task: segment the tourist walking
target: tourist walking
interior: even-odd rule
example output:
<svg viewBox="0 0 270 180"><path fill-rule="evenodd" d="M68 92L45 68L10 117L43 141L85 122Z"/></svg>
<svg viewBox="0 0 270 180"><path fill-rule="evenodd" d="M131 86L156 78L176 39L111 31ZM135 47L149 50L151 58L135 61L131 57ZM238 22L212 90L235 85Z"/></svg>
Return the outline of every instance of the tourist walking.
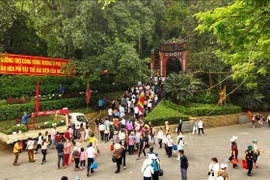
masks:
<svg viewBox="0 0 270 180"><path fill-rule="evenodd" d="M48 140L45 138L42 142L41 146L41 150L42 154L43 155L41 164L44 164L46 162L46 158L48 146L50 144Z"/></svg>
<svg viewBox="0 0 270 180"><path fill-rule="evenodd" d="M238 166L238 149L236 141L238 138L239 137L233 136L232 137L230 141L231 141L231 155L228 159L228 162L232 162L233 164L233 168L239 167Z"/></svg>
<svg viewBox="0 0 270 180"><path fill-rule="evenodd" d="M122 140L121 143L121 158L122 156L121 161L121 165L123 165L123 168L126 169L126 158L127 146L124 140Z"/></svg>
<svg viewBox="0 0 270 180"><path fill-rule="evenodd" d="M54 125L51 131L51 144L50 149L52 149L54 145L56 146L57 145L56 140L56 132L57 134L56 129L56 125Z"/></svg>
<svg viewBox="0 0 270 180"><path fill-rule="evenodd" d="M34 157L34 140L32 138L28 138L27 144L26 148L28 152L28 156L29 162L35 162Z"/></svg>
<svg viewBox="0 0 270 180"><path fill-rule="evenodd" d="M219 168L219 166L218 161L216 157L214 157L210 160L212 161L210 165L209 166L208 176L208 180L216 180L218 174Z"/></svg>
<svg viewBox="0 0 270 180"><path fill-rule="evenodd" d="M37 151L41 148L41 144L43 143L43 138L42 133L39 133L38 136L37 142L37 146L35 150L35 154L39 152Z"/></svg>
<svg viewBox="0 0 270 180"><path fill-rule="evenodd" d="M196 120L194 120L193 125L193 129L192 133L193 135L196 131L196 134L198 134L198 121Z"/></svg>
<svg viewBox="0 0 270 180"><path fill-rule="evenodd" d="M254 139L252 140L254 152L254 168L255 168L259 167L257 166L257 162L259 158L261 152L262 152L264 151L260 149L258 145L258 140Z"/></svg>
<svg viewBox="0 0 270 180"><path fill-rule="evenodd" d="M178 135L182 130L182 128L183 122L181 118L178 123L177 132Z"/></svg>
<svg viewBox="0 0 270 180"><path fill-rule="evenodd" d="M81 123L80 126L80 142L84 142L85 138L85 129L83 123Z"/></svg>
<svg viewBox="0 0 270 180"><path fill-rule="evenodd" d="M62 144L62 140L61 138L58 144L57 142L56 148L57 152L58 160L57 165L59 170L61 168L60 164L60 162L63 168L64 166L64 145Z"/></svg>
<svg viewBox="0 0 270 180"><path fill-rule="evenodd" d="M115 173L119 173L120 171L121 157L121 145L118 143L117 142L114 146L114 150L113 155L116 159L116 163L117 169L115 172Z"/></svg>
<svg viewBox="0 0 270 180"><path fill-rule="evenodd" d="M179 152L180 156L180 162L181 178L183 180L187 180L187 171L189 164L187 157L184 155L183 151L180 150Z"/></svg>
<svg viewBox="0 0 270 180"><path fill-rule="evenodd" d="M198 123L198 134L199 136L201 131L202 133L202 137L204 134L204 124L202 120L200 119Z"/></svg>
<svg viewBox="0 0 270 180"><path fill-rule="evenodd" d="M80 155L81 147L80 149L81 143L77 142L75 147L73 147L72 153L72 157L75 163L75 167L74 168L75 170L79 170Z"/></svg>
<svg viewBox="0 0 270 180"><path fill-rule="evenodd" d="M160 127L157 135L158 143L160 148L162 148L162 146L164 135L162 128L163 127Z"/></svg>
<svg viewBox="0 0 270 180"><path fill-rule="evenodd" d="M171 137L171 135L167 135L167 144L168 152L167 150L168 156L169 159L172 155L173 145L174 145L173 140Z"/></svg>
<svg viewBox="0 0 270 180"><path fill-rule="evenodd" d="M134 146L136 138L133 131L132 131L129 136L128 139L128 147L129 155L133 155L134 151Z"/></svg>
<svg viewBox="0 0 270 180"><path fill-rule="evenodd" d="M178 138L177 136L177 144L178 156L177 160L180 160L180 153L179 152L180 150L183 151L184 154L184 148L185 144L183 140L183 136L184 137L180 131Z"/></svg>
<svg viewBox="0 0 270 180"><path fill-rule="evenodd" d="M66 139L64 145L64 167L66 168L68 166L69 162L69 158L71 153L72 147L71 143L69 139Z"/></svg>
<svg viewBox="0 0 270 180"><path fill-rule="evenodd" d="M92 173L95 171L91 168L92 163L93 164L95 156L97 155L95 148L93 146L92 142L90 142L88 147L86 151L87 156L88 160L87 171L87 177L89 177L89 172Z"/></svg>
<svg viewBox="0 0 270 180"><path fill-rule="evenodd" d="M143 165L141 170L143 173L143 180L152 180L152 174L154 174L154 170L152 166L151 167L152 161L151 159L145 159L145 162L144 160Z"/></svg>
<svg viewBox="0 0 270 180"><path fill-rule="evenodd" d="M13 152L15 156L13 163L14 166L18 166L19 164L18 165L19 153L20 153L22 148L21 144L21 140L19 140L14 144L13 151Z"/></svg>
<svg viewBox="0 0 270 180"><path fill-rule="evenodd" d="M140 139L139 149L137 161L138 159L139 161L141 153L143 152L145 158L146 156L146 152L145 151L146 145L146 141L145 134L143 134Z"/></svg>
<svg viewBox="0 0 270 180"><path fill-rule="evenodd" d="M249 176L253 175L251 173L253 168L254 158L254 154L253 150L254 152L252 145L248 145L247 150L245 152L245 159L247 163L248 167L248 173L247 171L248 176Z"/></svg>
<svg viewBox="0 0 270 180"><path fill-rule="evenodd" d="M217 174L217 180L228 180L228 174L226 170L228 166L227 164L221 164L220 167L220 169Z"/></svg>
<svg viewBox="0 0 270 180"><path fill-rule="evenodd" d="M80 168L83 169L85 168L85 164L87 163L85 163L87 155L86 152L85 152L83 147L81 147L80 154Z"/></svg>

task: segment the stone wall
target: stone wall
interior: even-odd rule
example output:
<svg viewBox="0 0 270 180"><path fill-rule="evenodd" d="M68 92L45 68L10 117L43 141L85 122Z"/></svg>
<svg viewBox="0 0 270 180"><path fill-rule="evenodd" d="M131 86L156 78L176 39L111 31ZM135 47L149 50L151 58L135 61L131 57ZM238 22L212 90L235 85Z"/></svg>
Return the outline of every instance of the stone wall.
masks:
<svg viewBox="0 0 270 180"><path fill-rule="evenodd" d="M202 119L204 123L204 127L207 128L211 128L215 127L226 126L230 125L239 124L239 118L245 116L247 120L247 122L250 122L251 120L250 116L246 115L248 114L241 113L237 113L239 114L222 115L216 116L207 116L195 117L191 117L190 120L193 121L196 119Z"/></svg>

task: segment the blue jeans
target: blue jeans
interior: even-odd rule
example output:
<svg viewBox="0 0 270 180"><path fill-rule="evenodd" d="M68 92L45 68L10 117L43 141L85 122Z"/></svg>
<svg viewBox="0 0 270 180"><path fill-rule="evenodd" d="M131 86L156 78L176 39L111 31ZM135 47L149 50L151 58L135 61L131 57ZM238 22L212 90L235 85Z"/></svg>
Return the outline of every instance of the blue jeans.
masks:
<svg viewBox="0 0 270 180"><path fill-rule="evenodd" d="M50 147L52 150L53 146L54 144L56 147L57 144L55 139L51 139L51 146Z"/></svg>
<svg viewBox="0 0 270 180"><path fill-rule="evenodd" d="M60 167L60 162L62 158L62 168L64 165L64 153L62 152L63 153L58 153L58 163L57 164L59 169Z"/></svg>
<svg viewBox="0 0 270 180"><path fill-rule="evenodd" d="M181 168L181 174L182 180L187 180L187 169Z"/></svg>

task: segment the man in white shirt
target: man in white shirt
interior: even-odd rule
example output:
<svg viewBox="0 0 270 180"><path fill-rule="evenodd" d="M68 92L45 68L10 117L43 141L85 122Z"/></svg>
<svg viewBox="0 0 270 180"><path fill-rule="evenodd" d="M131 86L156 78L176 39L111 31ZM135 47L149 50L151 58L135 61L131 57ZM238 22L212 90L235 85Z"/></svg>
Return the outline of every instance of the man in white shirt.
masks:
<svg viewBox="0 0 270 180"><path fill-rule="evenodd" d="M87 173L87 177L89 177L89 171L92 173L95 171L92 169L90 168L94 161L94 159L97 153L96 152L94 147L93 149L93 144L90 142L88 147L86 151L87 156L88 160ZM91 169L91 172L90 170Z"/></svg>
<svg viewBox="0 0 270 180"><path fill-rule="evenodd" d="M120 122L121 124L121 128L125 128L126 126L126 119L125 121L124 116Z"/></svg>
<svg viewBox="0 0 270 180"><path fill-rule="evenodd" d="M29 162L35 162L34 157L34 140L32 138L28 138L26 149L27 149L28 153Z"/></svg>
<svg viewBox="0 0 270 180"><path fill-rule="evenodd" d="M135 106L134 109L134 115L137 120L139 116L138 117L139 113L139 110L137 106Z"/></svg>
<svg viewBox="0 0 270 180"><path fill-rule="evenodd" d="M99 126L99 129L102 142L104 139L104 135L105 127L103 123L102 122Z"/></svg>
<svg viewBox="0 0 270 180"><path fill-rule="evenodd" d="M108 110L108 114L109 120L111 120L113 116L113 112L112 108L109 108Z"/></svg>
<svg viewBox="0 0 270 180"><path fill-rule="evenodd" d="M120 141L125 140L125 134L123 130L120 131L118 136L119 136Z"/></svg>

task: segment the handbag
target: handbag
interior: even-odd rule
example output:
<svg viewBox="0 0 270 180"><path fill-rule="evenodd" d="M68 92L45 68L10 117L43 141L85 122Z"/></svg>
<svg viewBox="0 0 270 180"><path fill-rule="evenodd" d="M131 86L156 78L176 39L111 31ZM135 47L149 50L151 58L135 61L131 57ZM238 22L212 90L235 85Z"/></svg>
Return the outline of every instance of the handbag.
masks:
<svg viewBox="0 0 270 180"><path fill-rule="evenodd" d="M232 161L233 164L238 164L238 159L237 158L233 158Z"/></svg>
<svg viewBox="0 0 270 180"><path fill-rule="evenodd" d="M177 151L178 147L177 149L177 145L174 145L173 148L174 151Z"/></svg>
<svg viewBox="0 0 270 180"><path fill-rule="evenodd" d="M94 161L90 167L92 169L97 169L98 166L96 162Z"/></svg>
<svg viewBox="0 0 270 180"><path fill-rule="evenodd" d="M242 162L242 168L244 169L248 169L248 167L247 163L245 159L243 159Z"/></svg>
<svg viewBox="0 0 270 180"><path fill-rule="evenodd" d="M112 162L115 163L117 159L113 154L112 158Z"/></svg>
<svg viewBox="0 0 270 180"><path fill-rule="evenodd" d="M158 171L158 176L163 176L164 172L160 167Z"/></svg>

